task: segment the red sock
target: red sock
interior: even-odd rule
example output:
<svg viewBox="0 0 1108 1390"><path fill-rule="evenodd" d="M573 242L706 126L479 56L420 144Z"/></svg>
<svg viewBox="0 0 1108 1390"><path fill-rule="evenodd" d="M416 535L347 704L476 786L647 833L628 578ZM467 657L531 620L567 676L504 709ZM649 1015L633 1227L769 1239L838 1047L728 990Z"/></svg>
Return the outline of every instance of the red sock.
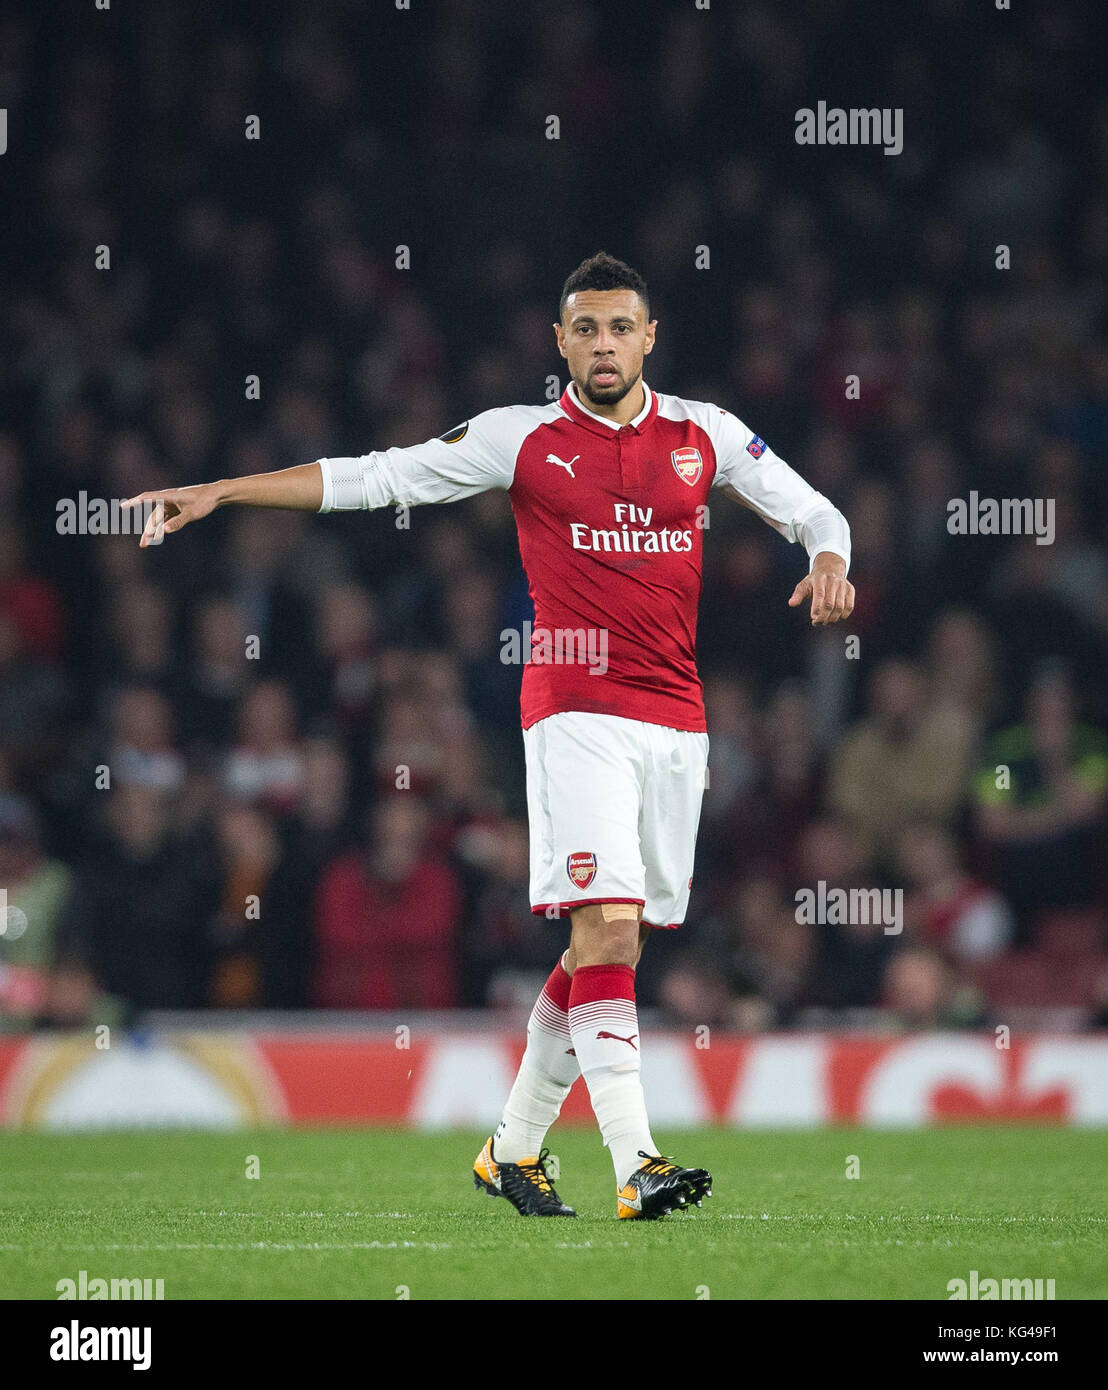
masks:
<svg viewBox="0 0 1108 1390"><path fill-rule="evenodd" d="M597 1006L610 1001L619 1013L625 1000L629 1002L634 1013L635 992L634 988L635 974L633 967L620 964L602 964L591 966L578 966L570 980L567 1004L567 1010L587 1009L590 1013L595 1011Z"/></svg>

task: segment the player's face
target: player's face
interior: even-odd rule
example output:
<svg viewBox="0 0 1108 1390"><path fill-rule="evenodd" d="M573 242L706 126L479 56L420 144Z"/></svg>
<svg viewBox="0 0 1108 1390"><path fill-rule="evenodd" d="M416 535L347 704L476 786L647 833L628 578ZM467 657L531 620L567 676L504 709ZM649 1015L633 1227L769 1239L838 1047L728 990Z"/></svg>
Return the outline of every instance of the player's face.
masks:
<svg viewBox="0 0 1108 1390"><path fill-rule="evenodd" d="M638 295L630 288L604 291L580 291L567 298L561 323L555 325L559 349L568 362L570 373L582 397L597 406L611 406L622 400L641 378L644 357L653 347L656 321L647 321L645 308Z"/></svg>

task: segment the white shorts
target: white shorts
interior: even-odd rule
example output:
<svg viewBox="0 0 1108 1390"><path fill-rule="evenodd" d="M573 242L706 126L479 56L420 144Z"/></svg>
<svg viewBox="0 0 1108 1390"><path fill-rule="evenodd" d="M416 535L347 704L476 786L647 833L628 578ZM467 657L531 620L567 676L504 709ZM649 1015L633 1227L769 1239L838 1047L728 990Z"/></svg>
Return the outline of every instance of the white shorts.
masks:
<svg viewBox="0 0 1108 1390"><path fill-rule="evenodd" d="M691 887L695 847L709 747L707 735L605 714L569 711L548 716L524 731L530 840L530 896L533 913L564 917L574 907L603 902L642 904L644 923L657 927L677 927L685 918Z"/></svg>

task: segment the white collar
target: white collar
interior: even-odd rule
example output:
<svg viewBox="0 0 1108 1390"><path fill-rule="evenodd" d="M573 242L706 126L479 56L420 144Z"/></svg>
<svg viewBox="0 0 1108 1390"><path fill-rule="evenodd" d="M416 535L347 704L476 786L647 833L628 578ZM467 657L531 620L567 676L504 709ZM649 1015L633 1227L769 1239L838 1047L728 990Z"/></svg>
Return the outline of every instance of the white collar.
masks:
<svg viewBox="0 0 1108 1390"><path fill-rule="evenodd" d="M570 394L576 406L592 418L606 425L617 433L622 426L590 409L582 403L575 382L571 379L568 388ZM636 427L641 424L650 411L652 398L650 389L645 382L641 381L644 393L644 405L641 411L629 424Z"/></svg>

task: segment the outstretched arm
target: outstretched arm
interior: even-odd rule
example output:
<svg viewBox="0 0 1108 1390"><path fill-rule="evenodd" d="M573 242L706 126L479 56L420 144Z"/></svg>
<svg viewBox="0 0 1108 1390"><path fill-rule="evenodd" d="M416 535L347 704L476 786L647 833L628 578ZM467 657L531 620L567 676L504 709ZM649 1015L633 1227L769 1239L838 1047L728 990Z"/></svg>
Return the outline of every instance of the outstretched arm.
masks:
<svg viewBox="0 0 1108 1390"><path fill-rule="evenodd" d="M139 544L144 547L198 519L221 506L232 504L325 512L336 510L371 510L395 504L409 506L451 502L495 488L511 487L518 446L543 415L540 407L508 407L487 411L440 437L412 447L387 449L356 457L333 457L279 471L188 487L145 492L123 504L127 507L153 505Z"/></svg>
<svg viewBox="0 0 1108 1390"><path fill-rule="evenodd" d="M143 548L161 539L161 533L173 533L193 521L203 518L220 506L234 504L285 509L319 511L323 501L324 489L322 467L318 461L278 471L180 488L145 492L124 502L125 509L144 504L152 508L140 539Z"/></svg>

